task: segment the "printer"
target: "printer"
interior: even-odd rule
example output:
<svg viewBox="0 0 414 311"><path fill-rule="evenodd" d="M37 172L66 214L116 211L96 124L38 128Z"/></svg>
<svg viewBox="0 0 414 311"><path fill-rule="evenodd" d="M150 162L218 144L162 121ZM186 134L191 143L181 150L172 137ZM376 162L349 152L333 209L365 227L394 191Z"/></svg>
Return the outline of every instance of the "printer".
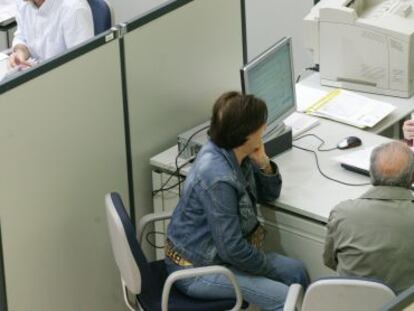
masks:
<svg viewBox="0 0 414 311"><path fill-rule="evenodd" d="M305 36L305 47L313 53L314 63L319 65L321 84L366 92L403 97L410 97L414 92L414 0L322 0L315 5L304 19Z"/></svg>

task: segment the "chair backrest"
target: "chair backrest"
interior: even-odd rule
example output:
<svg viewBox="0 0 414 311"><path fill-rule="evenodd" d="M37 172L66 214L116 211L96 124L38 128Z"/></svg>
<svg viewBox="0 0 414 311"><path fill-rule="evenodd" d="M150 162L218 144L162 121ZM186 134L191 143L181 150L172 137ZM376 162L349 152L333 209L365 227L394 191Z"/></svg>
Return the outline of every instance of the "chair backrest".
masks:
<svg viewBox="0 0 414 311"><path fill-rule="evenodd" d="M400 293L397 297L388 302L384 305L382 307L379 311L389 311L414 310L414 285Z"/></svg>
<svg viewBox="0 0 414 311"><path fill-rule="evenodd" d="M122 279L130 292L136 295L140 294L142 289L142 284L147 284L151 283L151 270L147 260L136 238L136 234L134 228L126 211L120 195L117 193L110 193L105 196L106 212L111 241L112 248L116 263L120 272Z"/></svg>
<svg viewBox="0 0 414 311"><path fill-rule="evenodd" d="M111 28L112 24L113 16L110 4L105 0L87 0L91 8L93 18L94 28L94 34L97 35Z"/></svg>
<svg viewBox="0 0 414 311"><path fill-rule="evenodd" d="M319 280L311 284L307 290L304 299L302 307L302 311L326 311L324 310L346 311L350 310L357 311L376 311L385 303L395 297L394 292L387 286L378 282L358 279L336 278L328 279Z"/></svg>

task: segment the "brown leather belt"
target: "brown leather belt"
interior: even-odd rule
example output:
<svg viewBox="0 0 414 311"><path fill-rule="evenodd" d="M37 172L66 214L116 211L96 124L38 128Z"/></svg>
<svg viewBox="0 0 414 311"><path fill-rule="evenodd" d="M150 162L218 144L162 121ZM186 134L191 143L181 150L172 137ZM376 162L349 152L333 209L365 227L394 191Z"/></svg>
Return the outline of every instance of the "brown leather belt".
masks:
<svg viewBox="0 0 414 311"><path fill-rule="evenodd" d="M174 249L172 242L168 239L166 240L165 249L165 254L171 261L180 266L186 267L188 266L192 266L192 263L189 261L185 259L176 251Z"/></svg>

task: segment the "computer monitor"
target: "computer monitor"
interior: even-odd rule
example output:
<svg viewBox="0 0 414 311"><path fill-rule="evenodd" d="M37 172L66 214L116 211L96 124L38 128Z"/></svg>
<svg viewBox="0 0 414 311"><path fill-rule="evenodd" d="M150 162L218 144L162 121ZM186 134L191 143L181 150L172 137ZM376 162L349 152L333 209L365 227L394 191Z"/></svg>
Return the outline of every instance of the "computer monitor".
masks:
<svg viewBox="0 0 414 311"><path fill-rule="evenodd" d="M265 101L268 109L268 117L267 128L264 134L264 137L272 133L284 131L284 125L283 120L296 110L296 100L292 53L292 43L291 38L283 38L251 61L241 69L242 91L246 94L251 94Z"/></svg>

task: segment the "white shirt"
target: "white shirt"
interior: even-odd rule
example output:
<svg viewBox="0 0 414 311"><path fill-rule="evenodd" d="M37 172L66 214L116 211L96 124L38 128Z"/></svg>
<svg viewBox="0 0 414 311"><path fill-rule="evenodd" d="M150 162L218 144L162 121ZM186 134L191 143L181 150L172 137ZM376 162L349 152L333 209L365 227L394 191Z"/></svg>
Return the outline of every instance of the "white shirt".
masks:
<svg viewBox="0 0 414 311"><path fill-rule="evenodd" d="M24 44L29 50L32 57L40 61L56 55L94 36L93 20L91 10L86 0L45 0L43 4L38 8L30 1L17 0L17 12L16 17L17 25L17 29L14 35L13 47L18 44Z"/></svg>

